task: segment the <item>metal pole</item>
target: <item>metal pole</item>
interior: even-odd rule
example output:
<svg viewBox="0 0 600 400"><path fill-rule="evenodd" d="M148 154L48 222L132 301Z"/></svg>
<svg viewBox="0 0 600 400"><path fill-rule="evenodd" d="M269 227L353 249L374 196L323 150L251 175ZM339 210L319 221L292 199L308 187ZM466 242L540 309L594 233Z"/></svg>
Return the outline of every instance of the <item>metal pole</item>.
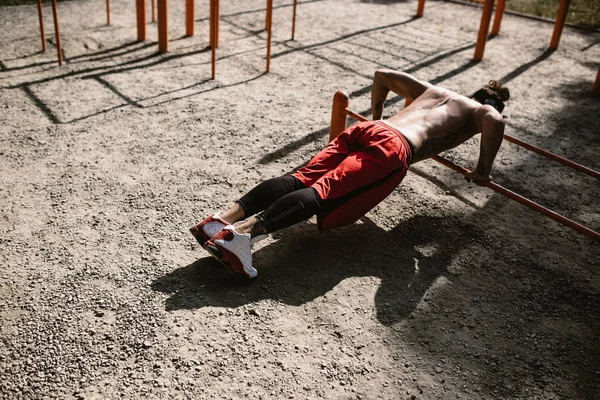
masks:
<svg viewBox="0 0 600 400"><path fill-rule="evenodd" d="M493 25L491 33L494 36L499 34L501 24L503 16L505 10L506 0L498 0L498 2L496 8Z"/></svg>
<svg viewBox="0 0 600 400"><path fill-rule="evenodd" d="M56 0L52 0L52 8L55 31L56 41L57 46L58 58L59 65L62 65L62 52L60 36L58 17L57 2Z"/></svg>
<svg viewBox="0 0 600 400"><path fill-rule="evenodd" d="M347 119L347 115L352 112L346 109L349 105L349 95L341 90L336 92L333 99L331 119L330 125L329 140L330 142L336 138L340 133L346 129Z"/></svg>
<svg viewBox="0 0 600 400"><path fill-rule="evenodd" d="M596 96L600 96L600 66L592 89L592 94Z"/></svg>
<svg viewBox="0 0 600 400"><path fill-rule="evenodd" d="M558 46L562 33L566 20L570 3L570 0L561 0L556 20L554 29L553 34L549 48L554 50L558 48Z"/></svg>
<svg viewBox="0 0 600 400"><path fill-rule="evenodd" d="M297 0L294 0L293 5L293 13L292 28L292 32L291 39L294 40L295 36L295 28L296 18L297 4Z"/></svg>
<svg viewBox="0 0 600 400"><path fill-rule="evenodd" d="M194 0L186 0L186 36L193 36L194 34L194 23L195 15L194 4Z"/></svg>
<svg viewBox="0 0 600 400"><path fill-rule="evenodd" d="M106 4L107 18L107 25L110 25L110 0L106 0Z"/></svg>
<svg viewBox="0 0 600 400"><path fill-rule="evenodd" d="M151 22L155 22L156 21L155 14L155 1L153 0L151 0Z"/></svg>
<svg viewBox="0 0 600 400"><path fill-rule="evenodd" d="M159 52L164 53L168 52L168 4L167 0L157 0L158 24L158 30Z"/></svg>
<svg viewBox="0 0 600 400"><path fill-rule="evenodd" d="M137 27L137 33L138 41L142 41L146 40L146 9L145 0L136 0L136 5Z"/></svg>
<svg viewBox="0 0 600 400"><path fill-rule="evenodd" d="M424 12L425 0L419 0L418 5L418 7L416 16L418 17L422 17Z"/></svg>
<svg viewBox="0 0 600 400"><path fill-rule="evenodd" d="M493 9L494 0L485 0L484 6L481 19L480 26L476 48L473 60L478 61L482 60L487 39L491 17Z"/></svg>
<svg viewBox="0 0 600 400"><path fill-rule="evenodd" d="M504 134L504 138L508 141L518 145L529 150L567 166L576 170L587 174L600 180L600 173L594 170L557 155L548 151L523 141L507 134Z"/></svg>
<svg viewBox="0 0 600 400"><path fill-rule="evenodd" d="M216 78L216 33L215 35L216 27L216 0L210 0L210 19L209 17L210 23L209 22L210 30L210 36L209 40L211 49L211 76L213 80Z"/></svg>
<svg viewBox="0 0 600 400"><path fill-rule="evenodd" d="M600 233L596 232L561 215L507 189L502 186L490 181L485 185L489 188L524 205L529 208L542 214L560 223L588 236L597 241L600 241ZM469 171L439 156L433 156L432 159L457 172L464 175Z"/></svg>
<svg viewBox="0 0 600 400"><path fill-rule="evenodd" d="M38 12L40 29L42 46L42 51L46 53L46 46L44 28L43 18L42 9L42 1L38 0L37 5L38 3Z"/></svg>
<svg viewBox="0 0 600 400"><path fill-rule="evenodd" d="M600 233L586 227L536 203L507 189L502 186L490 181L485 185L495 191L518 202L527 207L577 231L584 234L593 239L600 242ZM470 171L455 164L437 155L430 158L463 175ZM368 119L345 108L345 113L360 121L367 121ZM333 121L333 113L332 115L332 123L330 133L334 132ZM335 94L341 93L345 93L340 91ZM337 131L336 137L339 133ZM335 110L335 101L334 108Z"/></svg>
<svg viewBox="0 0 600 400"><path fill-rule="evenodd" d="M272 18L273 0L267 0L267 45L266 68L266 72L270 72L271 45L272 33Z"/></svg>

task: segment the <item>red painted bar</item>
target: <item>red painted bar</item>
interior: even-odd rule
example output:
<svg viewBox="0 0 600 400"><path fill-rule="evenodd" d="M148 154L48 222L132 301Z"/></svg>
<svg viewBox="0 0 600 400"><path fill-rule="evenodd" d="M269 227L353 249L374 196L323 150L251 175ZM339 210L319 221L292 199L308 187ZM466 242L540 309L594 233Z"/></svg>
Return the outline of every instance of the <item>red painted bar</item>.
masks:
<svg viewBox="0 0 600 400"><path fill-rule="evenodd" d="M476 48L473 60L477 61L481 61L483 59L484 51L487 39L491 17L493 9L494 0L485 0L481 19L480 26Z"/></svg>
<svg viewBox="0 0 600 400"><path fill-rule="evenodd" d="M504 134L504 138L508 141L541 155L548 158L560 163L571 168L589 175L598 179L600 179L600 173L594 170L557 155L548 151L523 141L507 134Z"/></svg>
<svg viewBox="0 0 600 400"><path fill-rule="evenodd" d="M43 18L42 9L42 1L38 0L38 10L39 22L41 38L42 46L42 51L46 53L46 46L44 28Z"/></svg>
<svg viewBox="0 0 600 400"><path fill-rule="evenodd" d="M333 99L331 119L330 125L329 138L329 142L336 138L340 133L346 129L347 119L351 112L347 108L349 105L349 95L341 90L336 92Z"/></svg>
<svg viewBox="0 0 600 400"><path fill-rule="evenodd" d="M137 27L137 33L138 41L142 41L146 40L146 9L145 0L136 0L136 5Z"/></svg>
<svg viewBox="0 0 600 400"><path fill-rule="evenodd" d="M159 52L164 53L168 52L168 9L167 0L157 0L158 24L158 32Z"/></svg>
<svg viewBox="0 0 600 400"><path fill-rule="evenodd" d="M62 65L63 60L62 57L62 52L59 27L58 19L57 0L52 0L52 8L55 31L56 41L57 46L58 58L59 65Z"/></svg>
<svg viewBox="0 0 600 400"><path fill-rule="evenodd" d="M503 16L505 10L506 0L498 0L498 2L496 8L493 25L491 33L494 36L499 34L500 30L500 28Z"/></svg>
<svg viewBox="0 0 600 400"><path fill-rule="evenodd" d="M292 32L291 39L294 40L295 36L295 30L296 18L297 4L297 0L294 0L293 5L293 13L292 28Z"/></svg>
<svg viewBox="0 0 600 400"><path fill-rule="evenodd" d="M592 93L592 94L596 96L600 96L600 66L593 86Z"/></svg>
<svg viewBox="0 0 600 400"><path fill-rule="evenodd" d="M418 17L422 17L424 12L425 0L419 0L418 5L418 7L416 16Z"/></svg>
<svg viewBox="0 0 600 400"><path fill-rule="evenodd" d="M272 18L273 0L267 0L267 49L266 72L270 72L270 62L271 50L272 28Z"/></svg>
<svg viewBox="0 0 600 400"><path fill-rule="evenodd" d="M586 227L536 203L518 194L507 189L502 186L490 181L486 186L495 191L520 203L525 206L546 216L581 233L582 233L595 240L600 242L600 233ZM439 156L433 156L432 159L453 170L463 175L470 171L453 163ZM368 119L347 109L345 109L347 114L360 121L367 121ZM330 129L330 140L332 140L342 131L334 131Z"/></svg>
<svg viewBox="0 0 600 400"><path fill-rule="evenodd" d="M107 25L110 25L110 0L106 0L106 4L107 20Z"/></svg>
<svg viewBox="0 0 600 400"><path fill-rule="evenodd" d="M193 36L194 34L194 25L195 15L194 4L194 0L186 0L186 36Z"/></svg>
<svg viewBox="0 0 600 400"><path fill-rule="evenodd" d="M568 11L570 4L570 0L561 0L561 1L554 29L553 34L549 48L552 49L557 49L562 33L565 24Z"/></svg>
<svg viewBox="0 0 600 400"><path fill-rule="evenodd" d="M215 35L216 27L216 0L210 0L210 8L209 15L210 13L209 22L210 20L209 27L209 41L211 49L211 76L213 80L216 78L216 39Z"/></svg>

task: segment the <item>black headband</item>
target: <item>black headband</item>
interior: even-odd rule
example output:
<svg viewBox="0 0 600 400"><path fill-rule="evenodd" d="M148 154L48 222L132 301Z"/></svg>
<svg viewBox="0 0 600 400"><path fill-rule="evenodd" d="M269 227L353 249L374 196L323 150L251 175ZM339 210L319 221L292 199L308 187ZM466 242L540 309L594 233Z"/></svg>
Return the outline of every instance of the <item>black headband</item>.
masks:
<svg viewBox="0 0 600 400"><path fill-rule="evenodd" d="M501 98L496 95L485 90L484 89L480 89L471 96L474 99L483 104L491 105L493 107L500 113L504 110L505 105Z"/></svg>

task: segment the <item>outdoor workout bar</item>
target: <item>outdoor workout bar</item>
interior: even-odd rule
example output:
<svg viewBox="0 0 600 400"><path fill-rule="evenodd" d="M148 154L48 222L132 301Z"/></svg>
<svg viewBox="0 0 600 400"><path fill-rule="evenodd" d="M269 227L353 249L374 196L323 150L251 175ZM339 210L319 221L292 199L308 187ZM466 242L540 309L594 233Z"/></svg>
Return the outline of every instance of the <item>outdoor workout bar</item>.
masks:
<svg viewBox="0 0 600 400"><path fill-rule="evenodd" d="M38 9L38 13L40 29L42 46L42 51L46 53L46 45L45 40L44 27L42 9L42 2L43 1L39 0L37 1Z"/></svg>
<svg viewBox="0 0 600 400"><path fill-rule="evenodd" d="M487 187L528 207L558 222L586 235L599 242L600 242L600 233L597 232L561 215L499 185L491 181L485 184ZM349 110L349 95L343 91L338 91L334 96L329 137L330 141L334 139L346 128L348 115L360 121L368 121L368 119L360 115ZM436 154L432 159L453 170L463 175L469 171Z"/></svg>

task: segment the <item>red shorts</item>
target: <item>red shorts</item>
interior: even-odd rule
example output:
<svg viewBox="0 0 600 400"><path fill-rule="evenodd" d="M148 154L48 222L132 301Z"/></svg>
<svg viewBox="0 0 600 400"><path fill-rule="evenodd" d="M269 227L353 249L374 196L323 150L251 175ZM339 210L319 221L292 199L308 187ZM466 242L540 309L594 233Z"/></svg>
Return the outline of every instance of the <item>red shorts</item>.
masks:
<svg viewBox="0 0 600 400"><path fill-rule="evenodd" d="M400 183L406 174L412 158L412 153L410 145L401 133L381 121L368 121L355 124L345 130L305 166L296 171L293 175L308 187L313 187L322 200L342 199L341 205L327 214L318 215L319 229L324 230L351 224L359 219L389 195Z"/></svg>

